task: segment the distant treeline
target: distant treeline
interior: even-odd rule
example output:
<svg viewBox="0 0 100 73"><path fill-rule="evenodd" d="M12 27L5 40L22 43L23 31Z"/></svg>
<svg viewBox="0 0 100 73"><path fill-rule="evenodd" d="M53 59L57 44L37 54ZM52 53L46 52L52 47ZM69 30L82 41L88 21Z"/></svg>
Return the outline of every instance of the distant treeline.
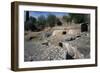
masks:
<svg viewBox="0 0 100 73"><path fill-rule="evenodd" d="M31 16L30 18L29 15L29 11L27 11L26 14L25 26L25 30L37 31L41 31L42 30L46 27L51 27L51 28L57 25L60 26L62 25L62 23L58 17L52 14L50 14L46 17L43 15L42 15L37 18ZM71 25L71 22L78 23L90 23L90 15L88 14L76 14L70 13L67 15L62 16L62 20L67 23L70 23Z"/></svg>

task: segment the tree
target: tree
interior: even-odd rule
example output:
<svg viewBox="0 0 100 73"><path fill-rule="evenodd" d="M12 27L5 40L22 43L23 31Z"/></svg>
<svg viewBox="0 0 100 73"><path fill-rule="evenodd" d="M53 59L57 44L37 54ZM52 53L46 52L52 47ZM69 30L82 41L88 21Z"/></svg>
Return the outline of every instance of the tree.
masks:
<svg viewBox="0 0 100 73"><path fill-rule="evenodd" d="M68 23L71 23L73 21L75 23L90 23L90 15L88 14L81 14L73 13L69 13L66 17L66 15L63 16L63 20Z"/></svg>
<svg viewBox="0 0 100 73"><path fill-rule="evenodd" d="M36 18L31 16L30 18L29 16L29 20L25 22L25 30L29 30L33 31L37 30L36 25L35 25L37 20L36 19Z"/></svg>
<svg viewBox="0 0 100 73"><path fill-rule="evenodd" d="M45 28L46 24L46 20L45 16L42 15L38 17L38 22L37 20L38 27L42 29Z"/></svg>
<svg viewBox="0 0 100 73"><path fill-rule="evenodd" d="M67 22L69 25L72 21L72 19L70 15L66 15L68 16L64 15L63 18L64 22Z"/></svg>
<svg viewBox="0 0 100 73"><path fill-rule="evenodd" d="M29 11L26 11L26 21L30 20L29 19Z"/></svg>
<svg viewBox="0 0 100 73"><path fill-rule="evenodd" d="M54 27L56 23L56 16L52 14L49 14L47 18L47 23L50 27Z"/></svg>
<svg viewBox="0 0 100 73"><path fill-rule="evenodd" d="M85 23L89 22L89 18L88 16L87 18L88 14L81 14L69 13L70 18L71 16L71 20L72 20L76 23Z"/></svg>

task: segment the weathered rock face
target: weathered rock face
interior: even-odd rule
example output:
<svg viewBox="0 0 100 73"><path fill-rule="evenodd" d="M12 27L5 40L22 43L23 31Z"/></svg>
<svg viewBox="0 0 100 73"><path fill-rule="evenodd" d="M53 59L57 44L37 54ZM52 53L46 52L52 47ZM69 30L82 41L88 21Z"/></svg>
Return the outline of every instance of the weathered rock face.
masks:
<svg viewBox="0 0 100 73"><path fill-rule="evenodd" d="M79 52L77 48L77 46L73 46L69 43L67 42L63 42L64 47L66 50L68 54L69 55L74 59L80 59L84 58L84 55Z"/></svg>
<svg viewBox="0 0 100 73"><path fill-rule="evenodd" d="M75 27L70 26L66 27L68 26L64 27L57 27L52 29L55 31L52 32L52 36L59 36L60 37L68 35L77 35L81 33L81 28L78 28L81 26L73 26Z"/></svg>
<svg viewBox="0 0 100 73"><path fill-rule="evenodd" d="M30 45L31 47L27 49L27 48L25 48L25 55L24 56L25 56L25 61L45 61L45 60L64 60L65 59L65 55L66 55L65 50L62 48L58 46L54 46L54 45L47 46L47 45L41 45L41 43L40 42L37 42L37 44L35 44L35 43L31 42L32 44ZM34 44L34 45L33 45Z"/></svg>
<svg viewBox="0 0 100 73"><path fill-rule="evenodd" d="M24 51L25 49L24 53L25 51L24 57L24 61L39 61L54 60L62 60L77 59L85 59L90 58L90 34L88 32L80 33L81 32L80 31L76 29L77 30L72 29L68 31L66 30L67 32L66 33L62 31L66 31L64 30L57 30L53 32L41 32L34 34L34 32L33 33L32 32L30 36L30 33L28 37L23 38L25 39L24 43L24 48L25 46ZM26 38L29 39L28 38L32 37L33 37L32 39L28 40L26 40ZM79 33L77 33L78 31ZM33 36L34 35L34 38Z"/></svg>
<svg viewBox="0 0 100 73"><path fill-rule="evenodd" d="M79 29L74 30L74 29L70 30L54 30L54 32L52 34L53 37L59 37L68 36L66 35L71 36L69 35L73 36L76 36L80 34L81 33Z"/></svg>

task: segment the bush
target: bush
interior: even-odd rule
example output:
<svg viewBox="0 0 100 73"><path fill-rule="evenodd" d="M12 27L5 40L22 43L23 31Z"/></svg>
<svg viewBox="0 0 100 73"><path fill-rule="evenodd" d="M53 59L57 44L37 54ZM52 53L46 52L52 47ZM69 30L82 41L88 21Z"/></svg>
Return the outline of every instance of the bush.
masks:
<svg viewBox="0 0 100 73"><path fill-rule="evenodd" d="M37 28L35 24L36 24L36 18L34 17L30 17L28 21L25 22L25 30L29 30L33 31L37 30Z"/></svg>
<svg viewBox="0 0 100 73"><path fill-rule="evenodd" d="M46 20L45 16L42 15L38 17L37 26L38 29L44 29L46 26Z"/></svg>
<svg viewBox="0 0 100 73"><path fill-rule="evenodd" d="M47 23L50 27L54 27L56 23L57 18L56 17L55 15L51 14L49 14L47 18Z"/></svg>

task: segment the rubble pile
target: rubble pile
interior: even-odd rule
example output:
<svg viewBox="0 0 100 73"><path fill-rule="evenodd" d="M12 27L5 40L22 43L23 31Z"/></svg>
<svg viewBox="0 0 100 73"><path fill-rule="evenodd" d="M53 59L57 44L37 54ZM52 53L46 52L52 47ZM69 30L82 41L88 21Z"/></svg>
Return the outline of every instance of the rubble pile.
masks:
<svg viewBox="0 0 100 73"><path fill-rule="evenodd" d="M54 60L61 60L76 59L85 59L90 58L90 34L88 32L84 32L77 35L67 35L67 34L63 36L52 36L52 31L51 33L49 32L47 33L43 32L38 34L40 35L36 38L37 37L34 37L30 39L30 36L23 38L25 39L24 42L24 51L25 49L24 54L25 52L24 57L24 61L39 61ZM27 33L26 37L28 35ZM29 39L31 40L26 40ZM34 35L33 33L32 35Z"/></svg>

